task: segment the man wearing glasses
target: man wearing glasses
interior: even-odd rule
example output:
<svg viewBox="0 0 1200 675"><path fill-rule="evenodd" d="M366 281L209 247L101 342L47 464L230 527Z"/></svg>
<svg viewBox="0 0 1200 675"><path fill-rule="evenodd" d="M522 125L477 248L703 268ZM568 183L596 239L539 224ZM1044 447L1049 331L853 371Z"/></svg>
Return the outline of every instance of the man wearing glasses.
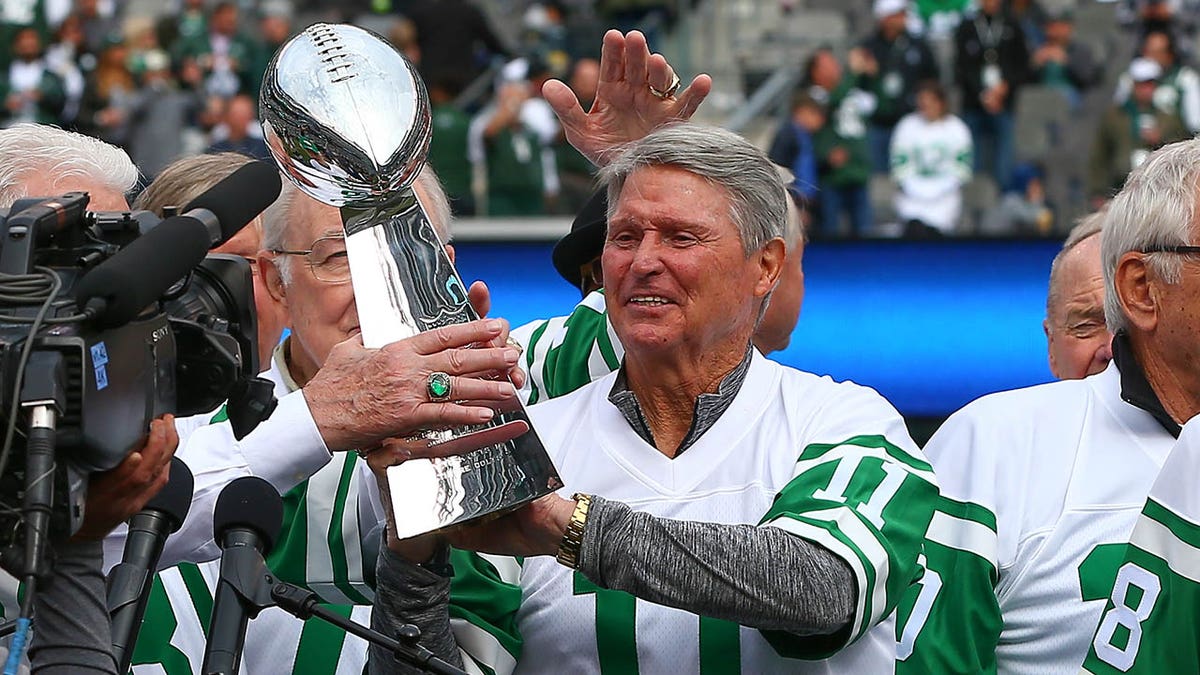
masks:
<svg viewBox="0 0 1200 675"><path fill-rule="evenodd" d="M1122 672L1135 662L1147 620L1167 582L1122 560L1129 537L1153 483L1184 423L1200 411L1200 237L1195 218L1200 177L1200 142L1188 141L1163 147L1134 171L1110 205L1104 220L1101 250L1105 288L1104 315L1113 337L1113 360L1103 372L1080 380L1064 381L986 396L953 415L925 447L942 487L941 499L926 538L927 570L900 605L898 673L967 672L1077 673L1092 647L1091 670L1105 663ZM1169 667L1146 672L1181 672Z"/></svg>

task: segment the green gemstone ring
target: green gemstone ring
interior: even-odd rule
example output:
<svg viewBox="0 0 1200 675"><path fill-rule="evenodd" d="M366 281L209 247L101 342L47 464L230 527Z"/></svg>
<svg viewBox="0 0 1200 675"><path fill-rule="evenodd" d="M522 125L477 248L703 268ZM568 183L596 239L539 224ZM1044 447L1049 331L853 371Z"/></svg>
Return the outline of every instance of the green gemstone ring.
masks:
<svg viewBox="0 0 1200 675"><path fill-rule="evenodd" d="M439 402L450 400L451 396L451 378L447 373L438 371L430 374L427 381L427 389L429 396L432 401Z"/></svg>

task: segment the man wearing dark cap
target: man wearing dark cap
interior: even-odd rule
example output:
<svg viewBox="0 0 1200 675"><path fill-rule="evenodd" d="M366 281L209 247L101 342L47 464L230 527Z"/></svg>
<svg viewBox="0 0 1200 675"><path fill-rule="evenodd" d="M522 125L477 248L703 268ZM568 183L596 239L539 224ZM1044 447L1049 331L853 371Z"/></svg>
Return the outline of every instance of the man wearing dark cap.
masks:
<svg viewBox="0 0 1200 675"><path fill-rule="evenodd" d="M1050 14L1043 28L1045 33L1045 43L1031 55L1033 81L1063 91L1075 109L1081 104L1081 97L1085 92L1100 81L1103 71L1101 64L1097 62L1087 44L1074 40L1074 27L1072 11L1066 7Z"/></svg>
<svg viewBox="0 0 1200 675"><path fill-rule="evenodd" d="M593 195L574 219L570 232L557 243L552 254L552 261L560 276L582 292L583 298L569 315L534 321L511 331L512 338L525 347L523 362L528 374L525 385L518 393L529 404L565 395L619 368L624 351L613 330L606 311L600 260L606 234L607 194L602 190ZM753 338L754 346L765 355L786 348L799 317L804 291L802 260L805 239L802 218L794 203L789 199L789 218L785 229L787 253L783 271Z"/></svg>

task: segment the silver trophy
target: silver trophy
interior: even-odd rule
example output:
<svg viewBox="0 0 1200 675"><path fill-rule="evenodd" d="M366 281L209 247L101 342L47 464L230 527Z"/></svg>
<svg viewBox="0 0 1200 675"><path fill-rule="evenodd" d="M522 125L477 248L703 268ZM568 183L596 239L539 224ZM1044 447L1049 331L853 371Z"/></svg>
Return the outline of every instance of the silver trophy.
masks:
<svg viewBox="0 0 1200 675"><path fill-rule="evenodd" d="M349 25L315 24L283 45L270 63L262 86L260 103L264 136L280 168L298 188L316 200L340 208L364 345L375 348L435 328L478 318L468 301L467 292L411 186L425 161L431 134L431 116L425 87L412 65L380 36ZM535 430L513 440L450 458L410 460L388 470L399 538L414 536L517 507L562 486L558 476ZM434 443L528 417L523 409L499 413L489 425L428 433Z"/></svg>

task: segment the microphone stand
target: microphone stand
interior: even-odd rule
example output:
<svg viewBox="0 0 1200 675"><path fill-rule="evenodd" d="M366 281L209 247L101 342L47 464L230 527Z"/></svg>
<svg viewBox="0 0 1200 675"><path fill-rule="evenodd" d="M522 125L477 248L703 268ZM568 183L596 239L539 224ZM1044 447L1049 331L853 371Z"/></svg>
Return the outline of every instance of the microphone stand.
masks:
<svg viewBox="0 0 1200 675"><path fill-rule="evenodd" d="M252 618L267 607L276 606L302 620L315 617L392 653L397 661L440 675L466 675L466 673L440 658L418 643L421 634L419 628L410 624L402 625L395 639L354 622L321 606L320 601L315 593L277 579L270 574L261 555L249 546L226 550L226 555L235 554L232 562L227 558L222 566L221 579L233 589Z"/></svg>

